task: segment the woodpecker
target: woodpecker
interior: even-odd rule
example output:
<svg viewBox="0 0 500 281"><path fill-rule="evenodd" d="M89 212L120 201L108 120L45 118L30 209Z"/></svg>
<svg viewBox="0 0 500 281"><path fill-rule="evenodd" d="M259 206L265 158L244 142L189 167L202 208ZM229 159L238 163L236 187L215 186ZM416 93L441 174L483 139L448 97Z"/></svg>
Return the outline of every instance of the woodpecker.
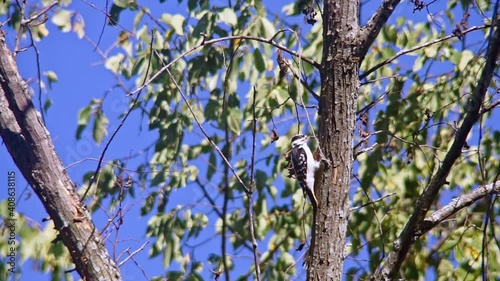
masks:
<svg viewBox="0 0 500 281"><path fill-rule="evenodd" d="M320 162L316 161L314 158L310 148L308 146L307 142L309 138L307 135L299 134L293 137L291 141L291 157L290 157L294 173L303 191L309 198L313 206L313 210L317 210L318 202L314 193L314 189L315 173L320 167Z"/></svg>

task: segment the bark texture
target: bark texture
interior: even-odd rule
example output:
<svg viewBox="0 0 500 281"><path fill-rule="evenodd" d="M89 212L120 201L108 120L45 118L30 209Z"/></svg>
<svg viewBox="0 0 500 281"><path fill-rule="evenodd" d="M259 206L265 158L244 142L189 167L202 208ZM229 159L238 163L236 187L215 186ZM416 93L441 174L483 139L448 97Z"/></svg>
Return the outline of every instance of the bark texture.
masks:
<svg viewBox="0 0 500 281"><path fill-rule="evenodd" d="M87 209L81 202L74 185L67 174L54 148L48 132L45 127L27 92L27 88L19 73L11 54L5 43L5 33L0 29L0 134L11 156L25 178L38 196L54 223L59 234L55 241L62 241L68 249L78 272L82 279L87 281L102 280L121 280L120 274L116 265L110 257L100 234L91 220Z"/></svg>
<svg viewBox="0 0 500 281"><path fill-rule="evenodd" d="M359 1L345 0L340 1L326 0L324 4L323 17L323 34L324 44L321 77L322 82L319 115L319 141L323 152L332 165L319 172L316 189L318 195L319 205L314 224L312 245L309 254L308 280L341 280L343 264L345 242L349 212L349 191L353 159L353 134L355 123L356 100L359 87L358 72L359 59L358 54L359 44L357 37L359 32L358 21Z"/></svg>

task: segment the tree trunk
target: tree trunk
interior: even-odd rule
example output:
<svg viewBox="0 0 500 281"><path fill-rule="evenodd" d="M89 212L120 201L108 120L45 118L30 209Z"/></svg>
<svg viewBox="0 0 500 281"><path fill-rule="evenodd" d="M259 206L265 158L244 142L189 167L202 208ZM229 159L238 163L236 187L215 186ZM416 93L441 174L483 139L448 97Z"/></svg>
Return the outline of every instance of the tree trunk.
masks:
<svg viewBox="0 0 500 281"><path fill-rule="evenodd" d="M341 280L343 267L345 242L349 212L349 192L353 158L353 134L355 122L356 99L359 87L358 73L359 69L359 58L356 53L359 46L357 39L359 30L358 23L358 17L359 1L347 0L338 1L330 0L325 0L323 14L323 37L324 41L321 77L322 84L319 111L319 142L325 157L331 161L331 166L320 171L317 182L317 190L319 206L315 219L312 244L308 264L308 280Z"/></svg>
<svg viewBox="0 0 500 281"><path fill-rule="evenodd" d="M12 158L27 181L39 197L59 233L55 243L62 241L68 249L78 272L85 281L102 280L121 280L119 271L115 263L110 258L104 242L99 232L95 227L85 206L81 201L54 148L49 135L27 92L27 86L20 76L16 65L5 43L5 33L0 29L0 134Z"/></svg>

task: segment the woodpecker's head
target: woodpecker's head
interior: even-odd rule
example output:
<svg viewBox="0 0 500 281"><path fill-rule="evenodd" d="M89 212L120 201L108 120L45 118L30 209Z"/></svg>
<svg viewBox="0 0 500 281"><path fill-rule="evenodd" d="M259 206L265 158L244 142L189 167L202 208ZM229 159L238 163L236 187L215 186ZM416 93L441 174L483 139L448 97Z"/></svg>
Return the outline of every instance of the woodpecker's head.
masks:
<svg viewBox="0 0 500 281"><path fill-rule="evenodd" d="M292 148L295 147L302 145L307 144L308 138L310 138L306 135L300 134L298 134L294 136L291 141Z"/></svg>

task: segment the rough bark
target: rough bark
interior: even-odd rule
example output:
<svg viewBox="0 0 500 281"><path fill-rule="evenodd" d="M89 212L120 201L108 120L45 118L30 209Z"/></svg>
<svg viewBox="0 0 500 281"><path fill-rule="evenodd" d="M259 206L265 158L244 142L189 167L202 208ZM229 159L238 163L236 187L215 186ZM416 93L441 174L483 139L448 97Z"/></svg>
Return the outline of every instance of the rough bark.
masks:
<svg viewBox="0 0 500 281"><path fill-rule="evenodd" d="M357 55L359 45L356 41L359 32L358 17L359 1L345 0L340 1L326 0L324 4L323 17L323 32L324 44L321 75L322 82L319 115L319 141L325 157L330 160L332 165L320 171L317 182L316 191L319 196L319 207L316 215L313 232L314 239L311 246L309 254L308 280L341 280L343 264L345 242L349 212L349 189L352 172L353 154L352 148L357 94L359 89L358 70L359 57Z"/></svg>
<svg viewBox="0 0 500 281"><path fill-rule="evenodd" d="M91 220L90 215L85 206L81 202L74 185L65 170L55 150L49 135L27 92L27 88L19 73L11 54L5 43L5 33L0 29L0 134L6 146L14 161L25 178L40 199L59 232L56 242L62 241L69 251L78 272L85 281L102 280L121 280L120 274L116 265L110 257L100 234Z"/></svg>
<svg viewBox="0 0 500 281"><path fill-rule="evenodd" d="M359 35L360 41L360 50L359 48L360 63L364 59L366 54L378 35L380 31L385 25L387 21L394 11L396 7L400 2L400 0L384 0L376 11L361 30Z"/></svg>

